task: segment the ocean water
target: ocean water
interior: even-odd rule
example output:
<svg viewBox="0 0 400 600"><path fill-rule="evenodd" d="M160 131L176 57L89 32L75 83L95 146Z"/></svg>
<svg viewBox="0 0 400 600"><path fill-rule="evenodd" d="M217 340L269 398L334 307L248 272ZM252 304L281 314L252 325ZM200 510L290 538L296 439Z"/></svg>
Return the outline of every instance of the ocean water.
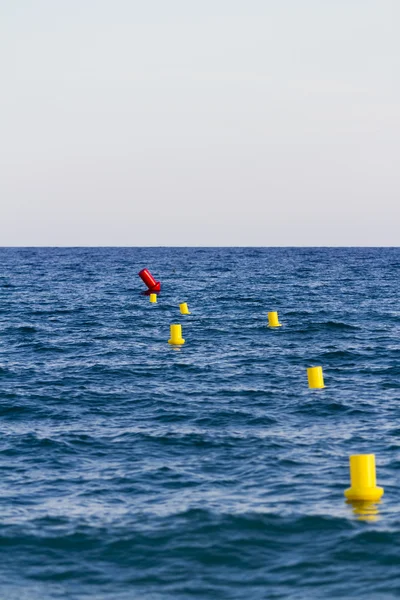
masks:
<svg viewBox="0 0 400 600"><path fill-rule="evenodd" d="M2 248L0 256L0 598L8 600L65 599L164 600L361 598L386 600L400 598L400 509L399 480L400 454L400 249L258 248ZM343 492L349 485L349 454L376 453L377 482L386 489L380 504L361 506L346 504ZM146 266L163 285L156 305L140 293L144 287L136 272ZM326 389L308 390L306 367L323 365ZM186 344L178 348L168 345L170 323L181 323ZM267 311L278 310L282 328L267 329ZM181 316L177 305L187 300L192 315Z"/></svg>

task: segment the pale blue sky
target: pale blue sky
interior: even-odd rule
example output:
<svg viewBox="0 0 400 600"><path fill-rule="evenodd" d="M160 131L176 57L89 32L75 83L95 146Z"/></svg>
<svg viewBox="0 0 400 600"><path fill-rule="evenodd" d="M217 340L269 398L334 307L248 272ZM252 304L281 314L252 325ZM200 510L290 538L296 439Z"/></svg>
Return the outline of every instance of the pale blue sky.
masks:
<svg viewBox="0 0 400 600"><path fill-rule="evenodd" d="M400 0L183 0L0 0L0 159L0 245L399 245L400 187Z"/></svg>

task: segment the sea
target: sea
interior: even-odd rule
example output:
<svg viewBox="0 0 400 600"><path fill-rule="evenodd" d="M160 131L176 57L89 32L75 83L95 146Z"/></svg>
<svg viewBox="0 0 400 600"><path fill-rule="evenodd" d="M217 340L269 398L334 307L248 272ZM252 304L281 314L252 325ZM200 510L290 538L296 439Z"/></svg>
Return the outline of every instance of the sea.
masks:
<svg viewBox="0 0 400 600"><path fill-rule="evenodd" d="M7 600L262 600L357 599L390 600L400 598L400 248L139 248L0 248L0 598ZM377 503L347 503L343 493L350 485L349 456L356 454L375 454L377 484L385 489L383 498ZM162 287L156 303L151 303L137 272L147 267ZM326 388L308 388L307 368L321 365ZM185 345L169 344L171 324L181 324ZM268 315L277 310L281 327L268 328ZM178 304L187 303L191 315L181 315Z"/></svg>

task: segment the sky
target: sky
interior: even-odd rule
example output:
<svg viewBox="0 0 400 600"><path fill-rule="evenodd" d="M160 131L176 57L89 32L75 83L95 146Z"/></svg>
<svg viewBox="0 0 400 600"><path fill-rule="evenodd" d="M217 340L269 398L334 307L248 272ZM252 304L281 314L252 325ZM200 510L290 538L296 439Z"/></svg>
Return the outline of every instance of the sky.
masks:
<svg viewBox="0 0 400 600"><path fill-rule="evenodd" d="M400 186L400 0L0 0L0 246L399 246Z"/></svg>

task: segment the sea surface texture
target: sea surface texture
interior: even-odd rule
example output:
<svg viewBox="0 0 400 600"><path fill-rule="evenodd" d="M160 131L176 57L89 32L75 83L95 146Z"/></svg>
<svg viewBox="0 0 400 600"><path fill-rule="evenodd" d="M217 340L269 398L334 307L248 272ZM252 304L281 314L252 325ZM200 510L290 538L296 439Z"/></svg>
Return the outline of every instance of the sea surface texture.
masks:
<svg viewBox="0 0 400 600"><path fill-rule="evenodd" d="M400 599L400 249L258 248L6 248L0 249L0 598L7 600L71 599L94 600L149 600ZM386 490L379 504L347 505L343 493L349 485L349 455L375 453L378 483ZM163 286L157 304L151 304L137 273L146 266ZM322 365L326 389L308 389L306 368ZM178 348L168 344L171 323L180 323L186 343ZM268 329L267 312L277 310L282 328ZM179 303L187 301L191 315L180 315Z"/></svg>

